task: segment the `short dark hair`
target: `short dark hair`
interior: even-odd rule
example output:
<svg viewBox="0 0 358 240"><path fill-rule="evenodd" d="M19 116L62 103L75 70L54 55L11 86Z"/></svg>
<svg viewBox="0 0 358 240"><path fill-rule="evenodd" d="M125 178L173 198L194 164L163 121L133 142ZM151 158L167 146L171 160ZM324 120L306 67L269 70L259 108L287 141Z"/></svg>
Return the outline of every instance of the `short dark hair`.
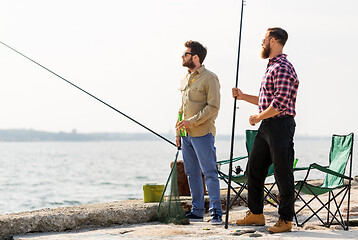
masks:
<svg viewBox="0 0 358 240"><path fill-rule="evenodd" d="M287 33L284 29L276 27L274 28L268 28L267 31L269 34L269 36L274 38L279 41L278 42L284 46L288 38L288 34Z"/></svg>
<svg viewBox="0 0 358 240"><path fill-rule="evenodd" d="M185 43L185 47L190 48L192 53L196 55L198 55L200 63L201 64L202 64L205 58L207 53L207 49L201 44L199 42L190 40Z"/></svg>

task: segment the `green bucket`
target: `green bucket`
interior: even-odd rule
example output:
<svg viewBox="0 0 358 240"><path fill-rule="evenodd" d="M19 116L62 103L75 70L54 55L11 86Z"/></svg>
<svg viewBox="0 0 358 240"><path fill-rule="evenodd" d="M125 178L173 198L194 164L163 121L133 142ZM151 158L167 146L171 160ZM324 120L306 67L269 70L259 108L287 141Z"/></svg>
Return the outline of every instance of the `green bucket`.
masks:
<svg viewBox="0 0 358 240"><path fill-rule="evenodd" d="M143 184L144 202L144 203L153 202L159 202L161 198L162 194L164 190L164 185L150 184L145 184L144 186Z"/></svg>

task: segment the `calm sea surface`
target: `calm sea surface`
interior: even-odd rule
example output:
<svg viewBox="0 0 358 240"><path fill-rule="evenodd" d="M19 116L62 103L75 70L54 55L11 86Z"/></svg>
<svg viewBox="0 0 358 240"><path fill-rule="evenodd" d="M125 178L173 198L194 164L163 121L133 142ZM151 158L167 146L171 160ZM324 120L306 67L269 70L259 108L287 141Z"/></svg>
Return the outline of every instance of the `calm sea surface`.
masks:
<svg viewBox="0 0 358 240"><path fill-rule="evenodd" d="M46 208L51 208L91 203L97 203L139 198L143 197L142 186L147 183L165 183L170 171L170 164L174 159L177 149L163 141L118 141L116 142L0 142L0 214ZM330 140L295 140L296 157L300 159L297 166L306 166L313 161L324 165L328 163ZM216 144L218 159L220 160L229 158L230 141L218 140ZM235 156L244 155L246 152L243 139L235 142ZM353 165L353 174L358 176L358 168ZM295 174L296 179L302 178L304 173ZM325 175L316 174L313 178L318 178ZM355 164L358 158L354 156ZM245 167L245 161L240 166ZM179 159L183 159L180 154Z"/></svg>

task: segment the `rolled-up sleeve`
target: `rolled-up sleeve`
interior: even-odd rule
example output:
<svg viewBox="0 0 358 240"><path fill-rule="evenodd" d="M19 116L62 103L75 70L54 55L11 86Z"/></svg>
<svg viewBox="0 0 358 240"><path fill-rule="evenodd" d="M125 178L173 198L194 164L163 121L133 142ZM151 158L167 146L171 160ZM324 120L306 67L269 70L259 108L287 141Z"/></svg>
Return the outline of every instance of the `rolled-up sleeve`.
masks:
<svg viewBox="0 0 358 240"><path fill-rule="evenodd" d="M285 111L289 106L292 94L292 92L294 89L294 84L295 80L296 79L292 78L292 74L285 68L280 68L274 76L273 82L275 91L274 94L274 98L271 104L274 109L280 112Z"/></svg>

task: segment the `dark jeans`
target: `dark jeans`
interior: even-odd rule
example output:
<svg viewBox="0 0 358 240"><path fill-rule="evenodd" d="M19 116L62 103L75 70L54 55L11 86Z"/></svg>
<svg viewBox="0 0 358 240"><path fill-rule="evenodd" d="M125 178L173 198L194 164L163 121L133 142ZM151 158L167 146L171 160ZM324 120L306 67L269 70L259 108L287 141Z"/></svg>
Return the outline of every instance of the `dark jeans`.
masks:
<svg viewBox="0 0 358 240"><path fill-rule="evenodd" d="M293 172L294 150L293 138L296 124L293 117L289 116L283 116L285 117L271 118L263 120L256 136L251 154L250 154L247 166L248 186L248 206L252 213L257 214L263 214L264 200L264 183L267 176L269 167L273 162L274 166L274 175L280 194L279 214L281 219L288 221L292 221L294 213L294 177Z"/></svg>

